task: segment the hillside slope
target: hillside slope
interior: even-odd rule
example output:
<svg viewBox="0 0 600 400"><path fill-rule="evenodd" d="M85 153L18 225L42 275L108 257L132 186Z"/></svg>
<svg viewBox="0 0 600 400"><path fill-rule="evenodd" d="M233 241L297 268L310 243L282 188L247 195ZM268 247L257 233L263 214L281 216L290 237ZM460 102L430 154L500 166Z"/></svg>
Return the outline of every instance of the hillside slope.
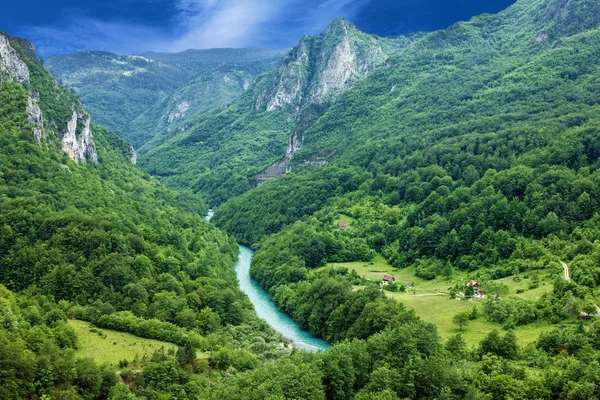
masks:
<svg viewBox="0 0 600 400"><path fill-rule="evenodd" d="M292 162L298 171L313 159L326 158L331 168L352 168L352 172L344 174L315 170L298 180L320 182L320 176L341 176L345 180L333 185L343 188L342 192L331 189L322 197L301 208L282 209L278 203L260 200L274 190L285 192L286 180L278 190L276 183L234 200L215 215L215 220L245 243L256 243L261 237L318 209L328 199L358 187L346 177L356 175L355 169L372 174L374 193L383 192L383 202L408 208L423 202L441 186L460 193L490 173L509 171L502 174L519 176L527 170L525 181L494 188L502 191L509 203L515 195L522 201L529 184L536 193L535 180L550 168L567 168L576 173L583 167L595 172L598 159L596 141L599 94L598 83L600 57L597 44L600 36L598 6L594 1L570 2L550 0L522 0L498 15L485 15L426 36L389 59L385 66L374 71L338 99L323 116L315 121L305 130L303 146ZM535 211L535 221L545 218L551 212L569 221L573 212L567 205L548 204ZM531 233L536 222L519 221L513 228ZM427 226L427 213L409 223ZM448 215L460 205L460 201L443 209ZM591 189L580 189L570 196L578 197ZM287 192L285 197L293 201L294 192ZM441 203L448 194L440 191ZM263 211L253 213L253 207L260 207ZM443 182L431 183L435 177ZM510 185L523 185L518 189Z"/></svg>
<svg viewBox="0 0 600 400"><path fill-rule="evenodd" d="M237 348L244 347L257 335L263 345L248 354L252 362L268 352L272 358L281 354L278 336L260 321L238 286L233 266L238 250L235 240L202 220L208 208L198 196L170 191L133 164L130 145L93 122L78 100L61 87L43 68L30 42L0 34L0 321L0 361L4 372L0 378L0 398L40 398L44 395L75 398L107 397L108 390L116 383L114 371L109 371L105 386L100 387L101 371L91 360L74 360L73 351L77 346L77 336L67 325L67 314L104 327L207 351L212 346L204 335L216 334L221 344ZM82 373L62 375L62 371L82 371L82 367L92 384L82 383ZM235 336L227 332L241 330Z"/></svg>
<svg viewBox="0 0 600 400"><path fill-rule="evenodd" d="M97 121L115 132L139 149L149 141L155 138L160 142L170 135L183 129L186 123L205 112L225 105L233 100L254 81L255 77L274 68L284 55L284 51L254 48L233 49L190 50L177 54L155 53L123 56L102 52L85 52L49 58L43 61L46 68L82 99L86 108Z"/></svg>
<svg viewBox="0 0 600 400"><path fill-rule="evenodd" d="M241 97L225 110L200 118L191 128L162 145L145 154L140 163L151 173L159 177L168 185L180 188L189 188L204 194L211 204L216 205L230 197L244 192L256 183L284 174L295 152L301 148L303 132L312 122L323 114L335 99L383 63L388 57L418 38L420 34L404 37L386 39L362 33L348 21L339 19L332 22L323 34L304 37L296 47L288 53L277 70L263 75Z"/></svg>

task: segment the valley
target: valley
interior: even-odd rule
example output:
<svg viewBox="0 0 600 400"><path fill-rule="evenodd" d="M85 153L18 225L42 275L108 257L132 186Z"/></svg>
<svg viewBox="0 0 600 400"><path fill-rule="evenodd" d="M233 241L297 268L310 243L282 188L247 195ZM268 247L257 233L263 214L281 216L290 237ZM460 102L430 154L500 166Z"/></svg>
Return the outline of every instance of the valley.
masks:
<svg viewBox="0 0 600 400"><path fill-rule="evenodd" d="M270 297L268 292L263 289L254 281L250 275L250 266L253 254L252 250L246 247L240 246L240 256L238 261L234 267L236 271L240 288L246 294L256 310L257 315L268 323L273 329L279 333L286 339L290 341L289 347L310 351L325 350L330 347L329 343L321 339L315 337L303 330L287 315L280 311Z"/></svg>
<svg viewBox="0 0 600 400"><path fill-rule="evenodd" d="M392 292L384 288L385 294L414 310L419 317L436 325L442 338L447 339L460 333L469 346L475 346L494 329L502 330L502 324L487 321L483 315L483 310L487 299L474 298L469 300L459 294L455 299L450 298L450 292L453 287L466 285L470 278L470 274L457 271L453 272L451 277L439 277L432 280L426 280L417 276L414 268L395 269L378 253L372 262L333 263L319 269L324 271L341 267L353 271L367 280L368 284L379 285L385 275L392 276L398 285L411 286L400 292ZM490 281L488 286L499 289L499 298L509 298L513 297L530 301L536 301L544 294L552 291L552 283L556 277L552 272L540 270L503 278ZM541 323L518 327L513 330L517 337L520 345L524 346L535 341L543 330L552 329L552 324ZM471 312L475 306L482 315L471 321L462 330L451 320L458 312ZM355 285L356 290L363 290L367 285ZM484 290L486 284L482 283Z"/></svg>
<svg viewBox="0 0 600 400"><path fill-rule="evenodd" d="M386 37L364 32L346 18L333 19L319 33L303 36L291 50L272 50L255 47L193 50L176 53L142 52L130 56L92 50L40 60L32 43L0 32L0 394L3 400L207 400L600 399L600 88L600 4L593 0L518 0L497 14L482 14L440 30Z"/></svg>

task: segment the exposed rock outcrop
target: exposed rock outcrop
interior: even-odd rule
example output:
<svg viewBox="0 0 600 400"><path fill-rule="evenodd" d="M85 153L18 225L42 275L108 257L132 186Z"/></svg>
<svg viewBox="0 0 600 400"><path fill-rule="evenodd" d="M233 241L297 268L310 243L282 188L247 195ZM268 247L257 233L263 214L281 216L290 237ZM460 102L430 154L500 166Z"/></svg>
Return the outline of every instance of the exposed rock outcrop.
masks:
<svg viewBox="0 0 600 400"><path fill-rule="evenodd" d="M296 131L290 138L288 144L285 156L281 161L272 165L256 176L257 181L262 182L275 178L280 177L291 171L289 164L295 153L302 148L302 134L300 131Z"/></svg>
<svg viewBox="0 0 600 400"><path fill-rule="evenodd" d="M168 117L168 122L171 123L175 120L185 116L185 114L189 109L191 105L190 101L184 100L176 106L174 110L172 110Z"/></svg>
<svg viewBox="0 0 600 400"><path fill-rule="evenodd" d="M274 111L289 106L298 111L310 104L317 104L332 100L351 87L354 83L384 62L386 58L399 49L393 39L381 38L361 32L351 23L341 18L333 21L322 35L304 37L296 47L286 56L274 77L272 82L258 97L256 104L257 110L263 107L268 111Z"/></svg>
<svg viewBox="0 0 600 400"><path fill-rule="evenodd" d="M70 159L77 163L89 161L96 162L98 161L95 145L91 131L90 126L91 121L89 115L82 115L75 111L74 110L72 117L67 124L67 130L64 134L61 141L63 150L66 152ZM84 125L82 131L78 138L76 133L78 124L78 120L84 120Z"/></svg>
<svg viewBox="0 0 600 400"><path fill-rule="evenodd" d="M44 128L42 112L39 106L39 97L36 96L34 97L30 94L27 99L27 103L26 110L28 115L28 119L29 123L33 126L33 134L34 138L39 145L41 145L44 134Z"/></svg>
<svg viewBox="0 0 600 400"><path fill-rule="evenodd" d="M130 145L129 147L130 155L130 160L133 165L136 165L137 163L137 153L134 148L134 147Z"/></svg>
<svg viewBox="0 0 600 400"><path fill-rule="evenodd" d="M29 82L30 78L29 70L25 62L21 60L16 50L11 45L8 38L0 33L0 75L7 76L9 80L15 80L19 83Z"/></svg>
<svg viewBox="0 0 600 400"><path fill-rule="evenodd" d="M309 59L307 50L308 42L312 39L308 38L303 38L299 45L294 49L290 53L279 67L278 72L271 87L265 90L261 95L257 104L257 109L261 107L267 99L268 102L266 107L267 111L272 111L297 102L301 93L304 79L306 73L305 69L309 67ZM274 90L274 94L269 97L269 92Z"/></svg>
<svg viewBox="0 0 600 400"><path fill-rule="evenodd" d="M278 110L287 110L290 114L290 118L298 122L298 126L290 137L285 155L282 160L272 165L255 178L260 182L281 176L291 170L290 162L296 153L301 150L305 128L312 119L316 118L315 114L321 115L328 103L333 101L340 95L349 89L359 80L384 63L389 56L410 43L411 40L397 41L366 34L360 31L351 23L341 18L332 22L323 34L304 37L296 47L289 52L274 75L272 82L258 95L255 106L256 110L264 110L271 112ZM305 165L318 166L327 165L326 159ZM315 113L312 107L321 108L320 112Z"/></svg>
<svg viewBox="0 0 600 400"><path fill-rule="evenodd" d="M17 51L12 46L8 38L0 33L0 77L4 77L22 84L30 82L30 73L26 63L20 57ZM42 112L39 106L39 96L28 87L28 93L26 109L28 117L28 121L33 127L33 135L36 142L41 145L44 134L44 126ZM24 51L33 52L35 55L35 49L31 43L21 40L21 43L24 47Z"/></svg>
<svg viewBox="0 0 600 400"><path fill-rule="evenodd" d="M19 54L11 44L11 40L15 40L23 50L26 58L31 58L34 62L39 63L35 55L35 47L30 43L21 39L12 39L0 33L0 76L24 85L28 91L26 109L28 120L33 129L33 137L40 146L45 136L43 112L40 106L40 97L31 86L30 81L30 72L28 66L21 58ZM86 114L74 111L72 117L67 123L66 131L61 138L62 148L74 162L98 161L95 145L90 127L90 117ZM83 126L79 135L77 133L78 121L82 122ZM81 105L74 104L75 109Z"/></svg>

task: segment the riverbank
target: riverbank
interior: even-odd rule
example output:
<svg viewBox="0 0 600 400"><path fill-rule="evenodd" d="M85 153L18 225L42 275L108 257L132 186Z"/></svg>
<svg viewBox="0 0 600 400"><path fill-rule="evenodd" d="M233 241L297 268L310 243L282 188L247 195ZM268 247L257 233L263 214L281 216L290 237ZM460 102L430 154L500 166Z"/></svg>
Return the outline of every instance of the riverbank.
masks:
<svg viewBox="0 0 600 400"><path fill-rule="evenodd" d="M254 252L249 248L244 246L240 246L240 251L239 258L234 267L235 269L241 290L247 295L253 304L258 316L264 320L278 332L291 341L293 346L304 350L313 351L325 350L330 347L329 343L312 335L308 332L302 329L291 317L279 310L277 306L271 298L268 292L261 288L259 284L250 276L250 268L252 259Z"/></svg>

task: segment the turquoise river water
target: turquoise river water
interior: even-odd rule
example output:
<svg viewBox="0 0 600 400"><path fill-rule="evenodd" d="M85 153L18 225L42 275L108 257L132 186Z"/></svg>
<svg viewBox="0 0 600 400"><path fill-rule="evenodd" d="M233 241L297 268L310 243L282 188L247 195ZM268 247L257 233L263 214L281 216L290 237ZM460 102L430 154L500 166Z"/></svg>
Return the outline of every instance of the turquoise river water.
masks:
<svg viewBox="0 0 600 400"><path fill-rule="evenodd" d="M312 335L308 332L304 330L290 317L286 314L280 311L270 296L250 275L250 268L254 252L249 248L244 246L240 246L239 258L234 266L241 290L248 296L254 307L259 317L266 321L269 325L286 338L292 341L294 347L310 351L324 350L330 347L329 343ZM210 220L214 213L211 209L205 219Z"/></svg>
<svg viewBox="0 0 600 400"><path fill-rule="evenodd" d="M250 268L252 257L254 253L251 249L241 245L239 258L234 267L236 272L241 290L247 295L253 304L258 315L277 331L287 338L292 341L294 347L312 351L324 350L330 347L329 343L319 338L315 337L308 332L304 330L290 317L286 314L280 311L269 295L250 275Z"/></svg>

